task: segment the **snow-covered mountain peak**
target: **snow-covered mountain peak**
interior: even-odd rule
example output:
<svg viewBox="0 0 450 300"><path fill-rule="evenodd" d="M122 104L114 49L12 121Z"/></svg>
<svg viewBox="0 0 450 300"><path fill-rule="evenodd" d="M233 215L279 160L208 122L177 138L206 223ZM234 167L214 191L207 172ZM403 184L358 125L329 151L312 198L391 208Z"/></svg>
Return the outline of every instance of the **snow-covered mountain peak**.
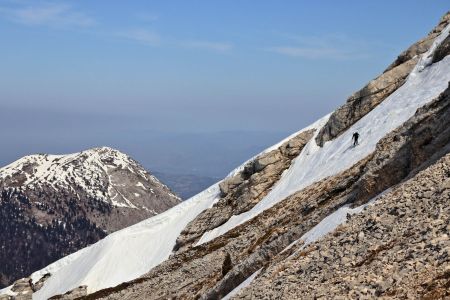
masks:
<svg viewBox="0 0 450 300"><path fill-rule="evenodd" d="M0 169L0 229L0 248L6 249L0 257L0 285L8 284L20 276L24 276L60 258L95 242L110 233L131 225L162 212L179 203L180 199L166 186L160 182L129 156L117 150L107 147L99 147L72 154L62 155L37 154L26 156ZM5 245L15 244L16 250Z"/></svg>
<svg viewBox="0 0 450 300"><path fill-rule="evenodd" d="M100 147L66 155L35 154L26 156L0 169L0 185L11 187L23 190L28 189L34 190L45 186L57 190L65 189L74 192L83 191L90 197L107 202L114 206L123 207L137 208L132 200L154 189L150 183L167 188L129 156L119 151L109 147ZM123 190L130 190L125 181L135 181L131 193Z"/></svg>
<svg viewBox="0 0 450 300"><path fill-rule="evenodd" d="M435 249L444 249L449 240L444 228L449 215L446 203L450 189L449 168L450 122L450 17L447 22L408 49L382 74L356 93L340 108L241 165L223 180L208 189L161 214L119 231L32 274L24 280L31 283L26 291L38 300L55 296L68 299L91 294L90 299L223 299L241 294L244 298L298 299L306 292L289 293L313 282L310 298L339 295L343 298L393 296L402 288L414 298L418 292L435 296L439 285L448 290L448 258ZM106 159L105 174L109 176L129 170L114 159ZM24 282L17 282L0 293L16 296ZM97 152L108 154L107 148L91 154L92 160L104 162ZM318 251L325 236L331 242ZM361 139L352 141L353 132L360 132ZM366 214L359 224L355 221L358 213ZM327 289L320 285L326 281L331 282ZM334 275L341 277L340 282L334 281Z"/></svg>

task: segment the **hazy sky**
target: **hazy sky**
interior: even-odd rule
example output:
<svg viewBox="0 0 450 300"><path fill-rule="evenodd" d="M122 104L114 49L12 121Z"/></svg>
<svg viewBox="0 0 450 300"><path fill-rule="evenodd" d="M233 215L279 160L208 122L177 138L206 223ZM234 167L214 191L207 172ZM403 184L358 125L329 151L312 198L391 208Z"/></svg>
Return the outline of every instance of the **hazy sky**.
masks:
<svg viewBox="0 0 450 300"><path fill-rule="evenodd" d="M78 151L85 147L107 144L114 147L124 145L131 137L138 142L125 148L130 154L141 153L152 147L151 135L145 136L146 131L172 135L202 133L204 138L217 132L232 131L266 133L272 137L297 130L343 103L350 94L378 74L406 47L427 33L449 8L448 1L364 1L232 0L128 1L98 0L62 1L0 0L0 138L2 151L0 166L27 153L40 152ZM138 159L148 159L143 153Z"/></svg>

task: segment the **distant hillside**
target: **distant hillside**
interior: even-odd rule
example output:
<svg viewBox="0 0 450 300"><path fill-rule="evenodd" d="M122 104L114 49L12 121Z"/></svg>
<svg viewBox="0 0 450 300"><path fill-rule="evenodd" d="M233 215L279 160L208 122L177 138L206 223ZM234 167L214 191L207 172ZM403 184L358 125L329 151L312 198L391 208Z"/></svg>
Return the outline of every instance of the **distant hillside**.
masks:
<svg viewBox="0 0 450 300"><path fill-rule="evenodd" d="M429 34L405 50L386 70L348 98L341 107L241 164L225 178L197 195L158 215L110 235L96 243L56 262L1 291L6 300L15 298L40 300L53 299L157 300L171 299L450 299L450 15L449 11ZM359 132L359 139L354 140L355 132Z"/></svg>
<svg viewBox="0 0 450 300"><path fill-rule="evenodd" d="M60 258L97 241L110 233L162 212L179 203L180 199L176 196L154 176L150 174L135 161L126 155L114 149L103 147L68 155L52 155L42 154L26 156L0 169L0 249L0 286L5 286L17 279L45 266Z"/></svg>

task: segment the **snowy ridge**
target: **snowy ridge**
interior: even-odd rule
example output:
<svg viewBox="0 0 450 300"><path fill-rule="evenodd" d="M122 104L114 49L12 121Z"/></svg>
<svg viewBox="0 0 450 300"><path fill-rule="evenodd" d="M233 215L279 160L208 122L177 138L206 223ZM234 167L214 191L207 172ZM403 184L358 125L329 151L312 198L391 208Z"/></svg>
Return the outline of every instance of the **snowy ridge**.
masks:
<svg viewBox="0 0 450 300"><path fill-rule="evenodd" d="M53 274L46 282L41 290L33 295L33 299L45 299L57 294L62 294L81 285L87 285L89 293L134 279L144 274L157 265L168 258L171 253L177 238L186 225L206 209L211 207L219 198L220 191L218 182L206 190L170 209L160 214L134 225L111 234L102 240L90 246L65 257L36 272L31 275L34 283L48 273ZM286 141L304 131L314 128L319 129L327 119L329 115L263 151L234 169L226 178L230 177L242 170L248 161L252 160L261 155L277 148ZM0 290L0 294L12 294L10 287ZM145 185L138 181L135 186L145 189ZM118 261L117 257L123 258Z"/></svg>
<svg viewBox="0 0 450 300"><path fill-rule="evenodd" d="M102 240L92 245L66 257L33 274L32 279L36 281L48 272L52 274L41 290L33 295L33 299L46 299L51 296L64 293L81 285L87 285L89 293L134 279L146 273L152 268L168 258L172 251L176 239L185 226L203 210L213 205L218 198L219 192L218 184L215 184L203 192L156 216L124 229L111 234Z"/></svg>
<svg viewBox="0 0 450 300"><path fill-rule="evenodd" d="M235 227L249 220L294 193L317 181L336 174L347 169L374 151L379 140L410 118L421 107L436 97L447 88L450 77L450 56L432 65L430 59L437 47L449 34L450 26L447 26L427 53L423 54L417 65L404 84L369 113L354 124L340 136L324 144L323 148L316 146L315 134L268 194L250 210L242 214L231 217L227 222L202 236L199 244L207 242L225 233ZM64 258L33 274L34 282L48 272L53 273L41 289L33 295L33 299L46 299L57 294L62 294L81 285L87 285L89 293L134 279L144 274L168 258L171 253L177 237L189 222L204 210L212 206L219 198L218 183L201 193L161 214L119 231L92 245ZM326 218L300 239L306 243L316 240L340 224L348 212L357 214L363 207L352 209L343 207ZM350 147L352 134L356 131L360 133L360 145L355 148ZM329 114L303 130L313 128L320 129L328 119ZM243 168L245 163L230 173L231 177ZM10 291L6 288L0 294ZM263 152L274 149L276 145ZM254 277L249 279L249 284Z"/></svg>
<svg viewBox="0 0 450 300"><path fill-rule="evenodd" d="M115 232L96 243L63 258L36 272L30 276L35 283L46 274L51 273L52 275L45 283L42 289L33 295L33 299L47 299L54 295L64 293L81 285L87 285L90 293L100 289L110 287L141 276L150 269L169 257L175 242L176 238L184 227L203 210L213 205L217 199L219 192L218 184L216 184L201 193L160 214L129 227ZM10 287L0 290L0 294L14 295Z"/></svg>
<svg viewBox="0 0 450 300"><path fill-rule="evenodd" d="M120 190L120 184L116 182L113 174L118 171L125 170L143 178L143 182L150 180L158 184L163 185L155 177L149 174L133 160L126 155L118 151L108 147L100 147L77 153L66 155L50 155L44 154L30 155L22 158L0 169L0 180L10 180L8 186L16 186L20 189L34 189L44 186L50 187L57 191L63 189L72 190L81 189L89 196L111 204L117 207L137 208ZM108 187L105 192L104 186Z"/></svg>
<svg viewBox="0 0 450 300"><path fill-rule="evenodd" d="M257 158L262 155L272 151L278 148L285 143L300 134L306 131L313 129L317 130L321 128L328 120L332 113L329 113L315 122L300 130L294 133L275 144L264 150L263 151L247 160L242 164L238 167L231 171L227 176L228 177L226 178L235 176L237 173L241 172L248 163L255 160Z"/></svg>
<svg viewBox="0 0 450 300"><path fill-rule="evenodd" d="M271 191L256 205L250 210L242 214L233 216L224 224L204 234L197 244L206 243L254 217L294 193L316 182L345 170L373 152L379 140L413 116L416 110L435 98L446 89L450 80L450 56L445 58L439 62L430 65L434 52L439 45L449 34L450 24L435 40L429 51L424 53L405 83L370 112L354 124L341 135L331 141L326 142L321 149L315 142L317 131L288 170L282 176ZM351 147L352 134L356 131L360 133L360 144L356 147Z"/></svg>

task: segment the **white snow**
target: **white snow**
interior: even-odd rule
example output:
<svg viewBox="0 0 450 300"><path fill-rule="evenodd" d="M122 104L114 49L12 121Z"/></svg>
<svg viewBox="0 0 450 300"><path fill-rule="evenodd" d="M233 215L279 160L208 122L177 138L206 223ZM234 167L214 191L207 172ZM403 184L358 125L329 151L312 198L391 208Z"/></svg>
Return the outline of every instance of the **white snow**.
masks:
<svg viewBox="0 0 450 300"><path fill-rule="evenodd" d="M146 190L146 189L142 182L138 182L136 185L136 186L141 188L145 190Z"/></svg>
<svg viewBox="0 0 450 300"><path fill-rule="evenodd" d="M243 289L250 285L251 283L261 271L263 269L260 269L255 272L239 285L224 297L222 300L228 300L232 298L232 297L236 295Z"/></svg>
<svg viewBox="0 0 450 300"><path fill-rule="evenodd" d="M177 238L184 227L200 213L214 204L219 198L219 182L206 190L172 208L167 211L134 225L111 234L102 240L61 259L43 269L31 274L34 282L38 280L44 275L48 273L52 274L41 289L33 295L33 299L45 299L57 294L61 294L81 285L87 285L89 293L134 279L144 274L169 257L175 244ZM286 139L255 156L255 157L279 147ZM227 177L232 176L244 168L245 162L230 173ZM292 135L291 137L311 128L310 126ZM0 295L6 291L9 287L0 291ZM139 181L136 186L144 185Z"/></svg>
<svg viewBox="0 0 450 300"><path fill-rule="evenodd" d="M430 59L438 45L442 42L449 33L450 29L450 24L434 42L429 51L424 53L405 83L368 114L362 118L337 138L324 144L322 148L315 143L315 135L307 144L291 166L283 175L271 191L256 205L250 210L242 214L233 216L224 224L204 234L198 244L207 242L227 232L233 228L249 220L294 193L317 181L336 174L349 168L354 164L374 151L379 140L413 116L416 110L435 98L447 88L450 77L450 57L448 56L439 62L430 65ZM360 133L360 144L354 148L350 146L352 135L356 130Z"/></svg>
<svg viewBox="0 0 450 300"><path fill-rule="evenodd" d="M44 185L52 187L56 190L67 189L74 191L72 186L76 186L84 190L90 196L108 202L117 207L137 208L134 204L121 194L117 187L122 186L119 182L115 182L114 178L115 170L120 169L126 169L146 180L153 178L133 160L121 152L108 147L102 147L91 149L86 151L65 155L47 155L39 154L26 156L0 169L0 178L4 178L18 174L24 174L27 178L21 187L33 189L38 186ZM107 195L102 193L102 188L105 184L101 177L101 173L108 177L108 191ZM145 189L141 181L136 185ZM29 170L30 171L24 172L24 168Z"/></svg>
<svg viewBox="0 0 450 300"><path fill-rule="evenodd" d="M348 168L374 151L376 143L388 133L403 123L414 114L416 110L434 98L446 88L450 78L450 56L437 63L430 65L429 59L435 46L423 56L405 84L369 113L336 139L327 143L321 148L317 146L313 137L267 196L248 212L232 217L223 225L203 235L201 243L209 241L257 215L293 193L311 184ZM217 183L203 192L163 213L132 226L114 233L94 244L62 259L37 272L32 275L33 280L37 280L46 273L52 273L51 277L47 280L42 289L33 295L33 299L45 299L56 294L61 294L81 285L87 285L89 293L134 279L144 274L169 257L178 236L188 223L204 210L212 206L218 200L219 188ZM331 230L352 210L348 207L343 207L326 218L302 238L306 242L315 240ZM351 136L354 131L359 131L361 138L360 145L355 148L350 148ZM320 128L329 117L326 116L304 130L311 128ZM449 25L435 43L442 41L450 30ZM245 163L229 174L232 176L243 168ZM267 152L280 145L283 141L263 152ZM120 158L114 164L123 165ZM252 276L247 279L249 284L253 278Z"/></svg>
<svg viewBox="0 0 450 300"><path fill-rule="evenodd" d="M12 285L10 286L9 286L5 288L0 290L0 295L6 295L13 296L17 296L17 293L14 292L10 289L12 289Z"/></svg>
<svg viewBox="0 0 450 300"><path fill-rule="evenodd" d="M317 241L329 233L333 231L340 225L346 222L348 214L352 215L357 214L364 210L367 207L375 204L377 200L387 193L391 191L390 187L370 200L366 203L354 208L351 208L350 205L344 205L334 212L326 217L320 222L315 226L307 232L299 239L293 242L284 249L281 253L286 251L299 242L303 243L299 249L295 253L290 256L292 256L296 253L304 248L310 244Z"/></svg>
<svg viewBox="0 0 450 300"><path fill-rule="evenodd" d="M346 222L347 218L347 214L353 215L359 213L367 206L373 202L372 201L352 209L349 205L345 205L341 207L337 210L325 218L310 230L303 235L300 239L294 242L285 249L284 251L288 249L300 241L304 243L299 250L314 242L318 240L327 234L333 231L340 225Z"/></svg>
<svg viewBox="0 0 450 300"><path fill-rule="evenodd" d="M292 134L286 138L275 144L264 150L260 153L252 157L246 161L238 167L231 171L227 176L227 177L231 177L242 171L247 164L251 161L255 160L258 157L262 155L272 151L280 147L281 145L295 137L303 132L307 131L311 129L317 129L322 127L326 122L331 114L332 113L330 113L308 126Z"/></svg>
<svg viewBox="0 0 450 300"><path fill-rule="evenodd" d="M352 208L348 205L344 205L334 212L325 218L315 226L307 232L299 239L295 241L285 248L281 253L286 251L299 242L303 243L300 248L296 250L294 254L291 255L291 257L310 244L315 242L336 229L340 225L347 221L347 215L350 214L351 215L360 213L363 209L370 205L373 205L380 197L392 189L387 189L366 203L357 207ZM238 286L225 296L222 300L228 300L239 293L243 289L249 286L256 277L261 271L263 269L260 269L254 273L250 276Z"/></svg>
<svg viewBox="0 0 450 300"><path fill-rule="evenodd" d="M105 288L114 286L123 282L131 280L144 274L152 268L168 258L175 244L176 239L184 227L202 211L211 206L217 199L219 192L218 184L215 184L203 192L185 201L165 212L132 226L111 234L102 240L92 245L64 258L33 274L33 280L37 280L46 273L53 273L39 292L33 294L33 299L46 299L54 295L64 293L81 285L87 285L89 293Z"/></svg>

